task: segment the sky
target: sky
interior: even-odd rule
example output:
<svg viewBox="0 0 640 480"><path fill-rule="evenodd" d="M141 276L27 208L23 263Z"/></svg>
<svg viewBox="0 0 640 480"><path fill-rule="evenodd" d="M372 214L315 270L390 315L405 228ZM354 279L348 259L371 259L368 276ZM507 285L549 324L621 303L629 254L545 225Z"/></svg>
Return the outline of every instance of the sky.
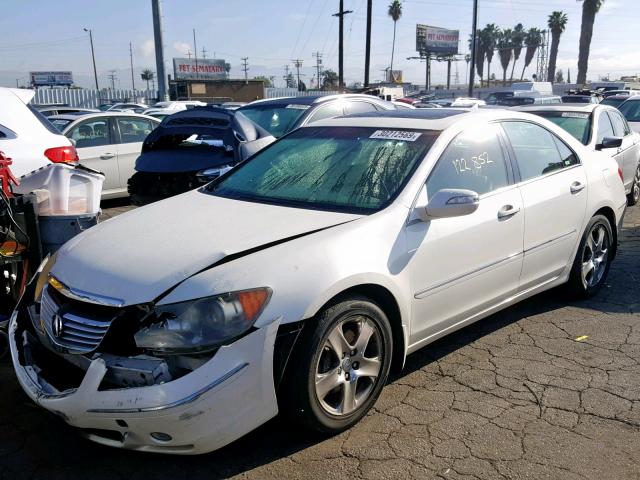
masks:
<svg viewBox="0 0 640 480"><path fill-rule="evenodd" d="M141 87L140 71L145 68L155 69L151 0L56 0L0 0L3 14L0 20L0 85L11 86L28 83L28 72L34 70L72 70L77 85L89 88L94 84L89 39L83 28L92 28L99 84L107 86L109 71L116 70L116 88L132 88L128 43L132 44L136 87ZM338 19L332 16L338 9L338 0L163 0L165 57L167 72L172 73L172 59L193 51L192 29L196 29L198 54L224 59L232 65L231 78L242 78L241 57L248 57L249 77L259 75L274 76L276 86L284 86L285 65L293 66L293 59L303 59L302 78L308 85L315 74L314 51L322 54L325 68L338 69ZM588 78L594 80L605 75L615 77L640 73L640 37L637 33L640 17L637 0L606 0L596 19L591 49ZM403 14L397 25L394 69L403 69L405 81L424 84L424 64L406 57L415 56L415 30L418 23L460 30L460 53L468 53L467 40L471 31L472 0L402 0ZM572 80L577 76L577 59L581 17L581 2L574 0L479 0L479 27L491 22L510 29L519 22L528 27L545 28L548 15L554 10L561 10L568 14L569 22L560 42L558 68L571 70ZM363 80L367 0L344 0L345 8L354 11L345 17L345 79L347 83ZM371 80L381 80L391 60L393 22L387 14L389 0L373 0ZM434 63L431 83L446 82L446 64ZM452 84L457 70L460 83L467 77L467 64L462 60L452 67ZM502 78L497 54L490 70ZM534 73L535 59L526 75ZM522 56L515 72L522 69Z"/></svg>

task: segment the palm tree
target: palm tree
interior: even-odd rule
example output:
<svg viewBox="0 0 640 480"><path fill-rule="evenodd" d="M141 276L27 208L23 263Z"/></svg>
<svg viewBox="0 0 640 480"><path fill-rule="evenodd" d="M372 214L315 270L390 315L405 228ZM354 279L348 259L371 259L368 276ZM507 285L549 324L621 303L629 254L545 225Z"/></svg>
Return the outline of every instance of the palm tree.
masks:
<svg viewBox="0 0 640 480"><path fill-rule="evenodd" d="M530 64L533 59L538 48L542 43L543 40L542 33L539 29L535 28L530 28L527 32L525 39L526 52L525 55L525 64L522 69L521 80L524 78L524 74L525 70Z"/></svg>
<svg viewBox="0 0 640 480"><path fill-rule="evenodd" d="M152 70L148 69L146 69L141 72L141 77L145 82L146 80L147 87L147 91L149 91L149 82L153 80L155 76L155 74Z"/></svg>
<svg viewBox="0 0 640 480"><path fill-rule="evenodd" d="M511 73L510 77L513 81L513 76L516 63L519 59L523 46L526 34L523 24L520 23L515 26L512 34L513 54L514 59Z"/></svg>
<svg viewBox="0 0 640 480"><path fill-rule="evenodd" d="M564 32L568 19L567 15L561 11L553 11L548 18L548 24L552 37L549 60L547 79L552 82L555 80L556 61L557 59L559 43L561 34Z"/></svg>
<svg viewBox="0 0 640 480"><path fill-rule="evenodd" d="M401 18L402 14L402 6L400 0L394 0L389 6L388 10L388 14L392 19L394 23L393 37L392 50L390 70L393 71L393 64L395 45L396 31L396 27L397 21Z"/></svg>
<svg viewBox="0 0 640 480"><path fill-rule="evenodd" d="M495 24L487 24L482 31L481 36L481 40L484 46L484 51L487 61L488 66L487 75L487 84L489 87L491 78L490 71L490 67L497 44L498 38L499 38L500 30Z"/></svg>
<svg viewBox="0 0 640 480"><path fill-rule="evenodd" d="M604 0L583 0L582 16L581 31L579 45L578 74L577 79L577 84L582 85L586 84L586 78L588 66L588 62L590 47L595 19L596 15L604 3Z"/></svg>
<svg viewBox="0 0 640 480"><path fill-rule="evenodd" d="M512 39L513 31L510 29L504 29L498 38L497 47L500 61L503 71L503 86L506 86L506 80L507 70L512 57L513 49Z"/></svg>

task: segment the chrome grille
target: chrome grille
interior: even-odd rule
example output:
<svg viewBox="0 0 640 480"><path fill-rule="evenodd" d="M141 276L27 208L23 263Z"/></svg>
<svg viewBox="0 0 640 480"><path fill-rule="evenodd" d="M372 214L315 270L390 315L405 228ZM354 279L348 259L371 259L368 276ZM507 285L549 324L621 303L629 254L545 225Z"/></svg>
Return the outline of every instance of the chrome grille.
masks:
<svg viewBox="0 0 640 480"><path fill-rule="evenodd" d="M79 354L91 352L97 348L103 339L111 324L113 317L97 316L88 317L60 307L51 296L47 286L42 293L40 311L41 323L53 344L71 353Z"/></svg>

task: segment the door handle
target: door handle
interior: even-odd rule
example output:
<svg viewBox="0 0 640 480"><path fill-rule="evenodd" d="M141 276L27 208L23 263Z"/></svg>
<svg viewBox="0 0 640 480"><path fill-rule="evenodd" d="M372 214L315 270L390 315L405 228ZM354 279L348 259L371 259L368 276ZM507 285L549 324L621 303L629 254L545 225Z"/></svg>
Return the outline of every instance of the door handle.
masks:
<svg viewBox="0 0 640 480"><path fill-rule="evenodd" d="M520 211L520 207L515 207L511 205L505 205L499 210L497 215L499 219L507 218L512 216L516 214Z"/></svg>
<svg viewBox="0 0 640 480"><path fill-rule="evenodd" d="M574 194L578 193L584 189L586 185L580 182L576 181L571 184L570 189L571 193Z"/></svg>
<svg viewBox="0 0 640 480"><path fill-rule="evenodd" d="M104 160L105 160L113 158L116 155L108 152L103 154L99 157Z"/></svg>

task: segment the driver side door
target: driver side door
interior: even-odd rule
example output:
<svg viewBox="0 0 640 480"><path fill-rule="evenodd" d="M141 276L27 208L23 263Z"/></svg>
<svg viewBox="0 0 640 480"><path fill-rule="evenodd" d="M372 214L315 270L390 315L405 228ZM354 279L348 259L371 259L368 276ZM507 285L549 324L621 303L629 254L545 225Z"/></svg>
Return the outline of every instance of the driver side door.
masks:
<svg viewBox="0 0 640 480"><path fill-rule="evenodd" d="M474 213L459 217L409 221L406 230L409 255L414 256L409 264L413 298L410 342L415 348L460 326L516 293L522 264L524 216L520 191L513 183L513 172L505 149L500 126L488 124L461 133L450 143L434 166L416 204L425 206L438 190L451 188L472 190L480 195L479 207Z"/></svg>

